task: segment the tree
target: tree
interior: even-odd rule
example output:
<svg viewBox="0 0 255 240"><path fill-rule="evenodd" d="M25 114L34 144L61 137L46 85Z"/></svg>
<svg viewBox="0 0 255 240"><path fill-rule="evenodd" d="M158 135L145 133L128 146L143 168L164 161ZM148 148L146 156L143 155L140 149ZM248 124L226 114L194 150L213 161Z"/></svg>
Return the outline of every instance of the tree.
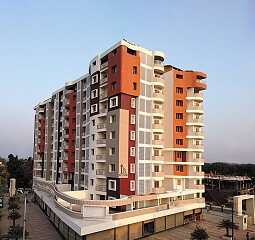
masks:
<svg viewBox="0 0 255 240"><path fill-rule="evenodd" d="M6 165L3 163L0 165L0 185L5 186L7 182L8 176L9 175L7 169ZM1 159L0 162L2 162Z"/></svg>
<svg viewBox="0 0 255 240"><path fill-rule="evenodd" d="M8 207L9 212L11 210L13 213L15 210L19 210L20 209L20 205L19 207L18 204L16 202L12 202Z"/></svg>
<svg viewBox="0 0 255 240"><path fill-rule="evenodd" d="M9 178L15 178L16 180L16 184L18 188L29 187L33 186L32 185L32 176L33 164L33 160L30 156L28 159L19 159L18 156L14 157L14 155L10 154L8 157L9 161L7 163L7 169L9 173Z"/></svg>
<svg viewBox="0 0 255 240"><path fill-rule="evenodd" d="M233 226L234 228L234 223L229 219L222 219L219 223L218 227L221 228L225 228L226 230L226 236L230 237L228 236L230 236L229 233L229 228L230 230Z"/></svg>
<svg viewBox="0 0 255 240"><path fill-rule="evenodd" d="M14 211L10 213L8 217L9 220L10 218L13 222L13 227L15 227L15 221L20 218L21 218L21 216L19 212L15 211Z"/></svg>
<svg viewBox="0 0 255 240"><path fill-rule="evenodd" d="M195 230L191 233L191 239L202 240L206 240L210 237L209 236L206 231L207 230L199 226L196 226Z"/></svg>
<svg viewBox="0 0 255 240"><path fill-rule="evenodd" d="M10 197L9 200L9 204L10 206L13 202L14 203L18 204L19 202L19 198L14 196L12 197Z"/></svg>
<svg viewBox="0 0 255 240"><path fill-rule="evenodd" d="M11 238L15 238L13 239L17 240L23 236L23 227L22 227L19 225L18 225L14 227L11 227L8 233L10 239ZM26 231L25 230L25 234L26 238L28 236L28 232Z"/></svg>

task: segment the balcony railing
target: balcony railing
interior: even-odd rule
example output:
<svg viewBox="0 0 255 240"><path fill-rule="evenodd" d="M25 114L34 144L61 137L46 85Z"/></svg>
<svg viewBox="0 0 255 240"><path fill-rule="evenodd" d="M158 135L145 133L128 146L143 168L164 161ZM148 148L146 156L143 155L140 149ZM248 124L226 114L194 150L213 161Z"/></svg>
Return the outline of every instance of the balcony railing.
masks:
<svg viewBox="0 0 255 240"><path fill-rule="evenodd" d="M97 125L97 129L102 129L106 128L106 123L101 123Z"/></svg>
<svg viewBox="0 0 255 240"><path fill-rule="evenodd" d="M164 193L164 187L160 187L158 188L152 188L152 193L158 194L163 193Z"/></svg>
<svg viewBox="0 0 255 240"><path fill-rule="evenodd" d="M103 69L107 67L108 65L108 61L102 64L101 65L100 69L102 70Z"/></svg>
<svg viewBox="0 0 255 240"><path fill-rule="evenodd" d="M97 142L97 144L106 144L106 139L98 139Z"/></svg>
<svg viewBox="0 0 255 240"><path fill-rule="evenodd" d="M106 108L102 108L104 109L100 109L99 112L100 114L107 113L108 109Z"/></svg>
<svg viewBox="0 0 255 240"><path fill-rule="evenodd" d="M99 160L106 160L106 154L98 154L97 156L96 154L96 159Z"/></svg>
<svg viewBox="0 0 255 240"><path fill-rule="evenodd" d="M156 124L154 124L156 123L152 124L152 129L157 129L164 130L164 125L160 123Z"/></svg>
<svg viewBox="0 0 255 240"><path fill-rule="evenodd" d="M160 171L162 172L152 172L152 177L164 177L164 172Z"/></svg>
<svg viewBox="0 0 255 240"><path fill-rule="evenodd" d="M100 84L102 84L107 83L108 79L108 77L106 77L100 80Z"/></svg>
<svg viewBox="0 0 255 240"><path fill-rule="evenodd" d="M96 191L106 192L106 185L96 185Z"/></svg>
<svg viewBox="0 0 255 240"><path fill-rule="evenodd" d="M161 140L152 140L152 144L155 145L164 145L164 140L160 139Z"/></svg>
<svg viewBox="0 0 255 240"><path fill-rule="evenodd" d="M160 114L164 114L164 109L162 108L153 108L152 111L154 113Z"/></svg>
<svg viewBox="0 0 255 240"><path fill-rule="evenodd" d="M101 175L105 176L105 171L107 170L103 169L97 169L96 171L96 175Z"/></svg>
<svg viewBox="0 0 255 240"><path fill-rule="evenodd" d="M100 94L100 100L105 99L103 98L107 98L107 92L103 92L105 93Z"/></svg>
<svg viewBox="0 0 255 240"><path fill-rule="evenodd" d="M157 161L164 161L164 157L162 156L152 156L152 160Z"/></svg>

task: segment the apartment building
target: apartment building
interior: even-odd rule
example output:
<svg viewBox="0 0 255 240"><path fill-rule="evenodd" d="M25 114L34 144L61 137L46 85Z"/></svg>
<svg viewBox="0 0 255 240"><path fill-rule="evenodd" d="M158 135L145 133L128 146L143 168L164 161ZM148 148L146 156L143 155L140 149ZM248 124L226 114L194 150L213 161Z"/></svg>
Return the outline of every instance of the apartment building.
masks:
<svg viewBox="0 0 255 240"><path fill-rule="evenodd" d="M76 80L68 82L60 89L53 93L51 97L35 106L34 167L34 185L37 192L48 190L57 199L55 203L65 214L74 216L78 211L84 217L93 219L95 210L87 207L104 205L105 209L97 214L102 217L108 218L111 211L126 211L126 213L136 215L134 210L161 207L167 217L173 209L173 203L184 204L186 208L188 204L190 208L186 211L175 208L177 214L182 214L183 223L185 218L201 215L201 208L205 205L202 196L204 189L202 182L204 174L201 168L204 162L202 154L204 150L202 143L204 137L202 129L204 125L202 117L203 113L203 90L207 89L204 81L206 74L194 71L184 71L173 66L164 64L164 53L159 51L151 51L126 41L122 40L106 51L92 59L89 65L89 73ZM81 229L77 236L89 236L94 231L83 233ZM112 217L113 225L109 230L114 229L116 235L116 223ZM38 197L41 204L45 207L46 202ZM134 222L141 222L138 217ZM70 214L76 205L77 209ZM84 209L91 214L87 215ZM55 216L61 217L55 212Z"/></svg>

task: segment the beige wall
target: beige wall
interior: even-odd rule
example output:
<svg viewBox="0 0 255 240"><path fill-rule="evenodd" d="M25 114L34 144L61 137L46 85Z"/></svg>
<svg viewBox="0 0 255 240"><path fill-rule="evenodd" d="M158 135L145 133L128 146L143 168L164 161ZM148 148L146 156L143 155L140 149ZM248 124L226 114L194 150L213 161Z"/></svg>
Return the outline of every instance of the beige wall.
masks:
<svg viewBox="0 0 255 240"><path fill-rule="evenodd" d="M111 240L111 239L113 240L114 238L114 229L109 229L111 230L107 230L100 232L92 234L86 236L86 240Z"/></svg>
<svg viewBox="0 0 255 240"><path fill-rule="evenodd" d="M165 230L165 217L162 217L155 219L155 232L159 232Z"/></svg>
<svg viewBox="0 0 255 240"><path fill-rule="evenodd" d="M138 222L140 223L137 223L129 225L129 238L130 240L142 237L142 230L143 232L142 226L142 222Z"/></svg>
<svg viewBox="0 0 255 240"><path fill-rule="evenodd" d="M183 224L184 220L183 213L179 213L177 214L176 215L176 226L179 226Z"/></svg>
<svg viewBox="0 0 255 240"><path fill-rule="evenodd" d="M111 177L118 178L123 176L119 176L120 172L120 166L123 165L123 166L126 170L128 173L128 152L129 130L129 111L124 109L118 109L108 113L107 120L107 134L106 147L107 151L106 156L106 173L107 177ZM109 172L109 164L115 164L116 166L116 171L114 172ZM112 115L116 115L116 122L112 123L110 123L110 116ZM115 147L115 155L109 155L109 150L111 147ZM114 139L110 139L110 134L111 130L116 132L116 136Z"/></svg>
<svg viewBox="0 0 255 240"><path fill-rule="evenodd" d="M170 216L166 216L166 229L174 228L175 226L175 215L168 215Z"/></svg>
<svg viewBox="0 0 255 240"><path fill-rule="evenodd" d="M128 225L124 226L116 228L116 240L128 240Z"/></svg>

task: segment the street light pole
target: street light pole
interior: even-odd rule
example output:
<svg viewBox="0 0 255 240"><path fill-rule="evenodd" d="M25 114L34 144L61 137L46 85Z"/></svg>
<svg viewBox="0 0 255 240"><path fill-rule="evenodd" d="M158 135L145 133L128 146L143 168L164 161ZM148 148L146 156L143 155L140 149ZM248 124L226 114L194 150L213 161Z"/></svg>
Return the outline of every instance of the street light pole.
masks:
<svg viewBox="0 0 255 240"><path fill-rule="evenodd" d="M26 196L25 194L24 205L24 213L23 228L23 240L25 240L25 235L26 229L25 231L26 223Z"/></svg>

